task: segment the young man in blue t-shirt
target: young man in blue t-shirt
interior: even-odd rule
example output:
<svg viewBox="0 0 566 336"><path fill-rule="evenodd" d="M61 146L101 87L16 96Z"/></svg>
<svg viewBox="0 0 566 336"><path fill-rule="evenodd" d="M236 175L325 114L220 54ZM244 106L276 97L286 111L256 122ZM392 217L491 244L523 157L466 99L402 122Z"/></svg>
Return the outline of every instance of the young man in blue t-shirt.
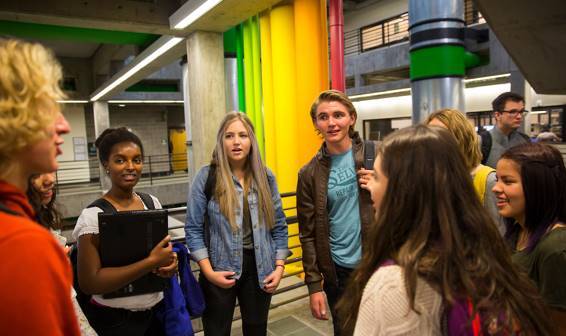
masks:
<svg viewBox="0 0 566 336"><path fill-rule="evenodd" d="M354 130L357 114L352 102L341 91L329 90L321 93L312 105L310 113L314 126L325 141L316 155L299 172L297 191L297 211L303 255L303 265L305 273L305 281L309 290L311 312L315 318L326 320L329 316L326 299L332 313L335 335L340 335L339 324L335 309L336 304L342 294L350 274L361 259L363 238L374 216L370 195L361 186L366 184L373 172L363 169L364 149L364 142Z"/></svg>

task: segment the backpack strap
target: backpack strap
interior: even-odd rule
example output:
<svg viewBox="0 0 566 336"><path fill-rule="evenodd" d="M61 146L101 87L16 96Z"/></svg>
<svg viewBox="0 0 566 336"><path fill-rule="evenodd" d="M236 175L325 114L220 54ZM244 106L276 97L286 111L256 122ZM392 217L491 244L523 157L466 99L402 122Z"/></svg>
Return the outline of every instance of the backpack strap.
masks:
<svg viewBox="0 0 566 336"><path fill-rule="evenodd" d="M216 165L214 164L210 164L207 178L205 184L204 188L204 192L206 197L207 203L208 204L213 195L216 183Z"/></svg>
<svg viewBox="0 0 566 336"><path fill-rule="evenodd" d="M153 198L148 194L146 193L140 192L136 192L136 193L141 199L144 204L147 208L149 210L155 210L155 206Z"/></svg>
<svg viewBox="0 0 566 336"><path fill-rule="evenodd" d="M105 213L118 213L117 209L107 200L103 198L99 198L87 206L87 208L97 207L101 209ZM150 210L155 210L155 205L153 199L149 194L141 192L135 192L141 199L145 206Z"/></svg>
<svg viewBox="0 0 566 336"><path fill-rule="evenodd" d="M481 203L484 204L484 200L485 196L487 179L489 174L496 170L492 168L481 164L476 170L473 180L473 184L476 192L479 198Z"/></svg>
<svg viewBox="0 0 566 336"><path fill-rule="evenodd" d="M116 208L107 200L103 198L99 198L87 206L87 208L97 207L101 209L105 213L116 213L118 212Z"/></svg>
<svg viewBox="0 0 566 336"><path fill-rule="evenodd" d="M368 170L373 170L373 167L375 159L375 142L371 140L364 140L364 156L363 167Z"/></svg>
<svg viewBox="0 0 566 336"><path fill-rule="evenodd" d="M483 131L479 133L481 140L481 147L482 157L481 164L485 165L488 159L491 150L492 144L492 138L490 133L486 131Z"/></svg>

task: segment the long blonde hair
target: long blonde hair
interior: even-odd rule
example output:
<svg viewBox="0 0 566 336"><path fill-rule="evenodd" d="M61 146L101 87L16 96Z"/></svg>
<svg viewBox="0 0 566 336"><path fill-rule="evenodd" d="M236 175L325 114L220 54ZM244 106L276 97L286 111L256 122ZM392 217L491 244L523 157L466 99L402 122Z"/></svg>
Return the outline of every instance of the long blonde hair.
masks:
<svg viewBox="0 0 566 336"><path fill-rule="evenodd" d="M470 171L480 164L482 156L480 147L479 138L472 125L466 117L463 112L453 109L441 109L430 114L427 118L424 124L429 124L433 119L437 119L445 125L449 131L455 138L461 153L463 156L465 164L469 171Z"/></svg>
<svg viewBox="0 0 566 336"><path fill-rule="evenodd" d="M63 98L64 94L59 87L62 76L61 67L51 52L39 44L9 39L0 39L0 158L0 172L4 170L11 165L11 156L22 150L27 146L33 144L47 136L47 126L52 124L60 112L59 107L56 100Z"/></svg>
<svg viewBox="0 0 566 336"><path fill-rule="evenodd" d="M220 125L217 135L217 140L215 149L213 153L212 164L216 164L216 183L214 195L219 204L221 212L228 220L233 230L237 230L237 226L235 218L235 210L239 207L239 203L233 181L231 168L228 159L227 154L224 150L224 136L227 128L234 122L241 121L243 125L248 133L251 143L251 147L246 161L245 168L246 182L251 180L251 184L257 189L259 209L259 221L265 223L266 227L270 229L274 226L275 213L271 196L271 190L267 178L267 170L262 161L252 122L243 112L232 111L225 116ZM251 186L243 186L247 191Z"/></svg>

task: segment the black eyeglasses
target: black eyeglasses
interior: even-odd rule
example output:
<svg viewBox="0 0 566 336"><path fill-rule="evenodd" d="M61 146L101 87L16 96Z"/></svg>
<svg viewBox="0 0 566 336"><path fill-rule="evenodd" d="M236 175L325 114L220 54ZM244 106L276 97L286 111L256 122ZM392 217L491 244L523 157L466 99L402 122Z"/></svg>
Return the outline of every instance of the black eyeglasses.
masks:
<svg viewBox="0 0 566 336"><path fill-rule="evenodd" d="M510 110L506 110L498 111L504 113L508 113L512 116L515 116L520 113L521 114L523 114L529 112L528 110L524 109L520 110L514 109Z"/></svg>

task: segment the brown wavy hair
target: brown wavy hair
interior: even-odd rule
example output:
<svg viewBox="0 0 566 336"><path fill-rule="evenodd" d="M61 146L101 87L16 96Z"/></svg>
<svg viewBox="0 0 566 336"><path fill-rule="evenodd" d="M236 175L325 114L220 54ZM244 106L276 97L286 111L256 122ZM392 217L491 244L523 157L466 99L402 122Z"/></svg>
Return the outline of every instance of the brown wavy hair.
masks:
<svg viewBox="0 0 566 336"><path fill-rule="evenodd" d="M453 136L443 128L418 125L400 130L386 137L378 152L382 159L381 169L388 178L388 183L376 220L370 231L361 262L354 272L338 306L346 334L353 333L364 288L375 271L385 260L392 259L403 269L404 279L411 308L415 311L415 302L417 277L424 280L441 295L446 305L451 306L457 299L470 298L475 310L481 313L485 329L493 317L507 317L498 321L498 331L513 333L518 325L523 333L530 335L552 335L553 331L549 325L542 302L528 278L517 270L511 260L509 251L488 214L480 203L476 195L466 166Z"/></svg>
<svg viewBox="0 0 566 336"><path fill-rule="evenodd" d="M316 125L316 112L319 105L324 102L338 102L345 106L350 116L355 120L357 120L357 112L352 102L345 93L337 90L325 90L319 94L319 95L311 105L310 114L311 119L314 125ZM353 137L355 132L354 127L356 125L351 125L349 129L349 136ZM317 132L320 136L320 133L317 129Z"/></svg>
<svg viewBox="0 0 566 336"><path fill-rule="evenodd" d="M59 230L62 229L62 216L60 212L57 208L56 200L57 188L56 184L53 188L53 195L49 203L45 205L42 204L40 193L34 188L33 181L38 178L41 174L33 174L28 180L28 185L27 194L30 204L34 209L36 213L36 219L38 223L47 228L55 230Z"/></svg>

